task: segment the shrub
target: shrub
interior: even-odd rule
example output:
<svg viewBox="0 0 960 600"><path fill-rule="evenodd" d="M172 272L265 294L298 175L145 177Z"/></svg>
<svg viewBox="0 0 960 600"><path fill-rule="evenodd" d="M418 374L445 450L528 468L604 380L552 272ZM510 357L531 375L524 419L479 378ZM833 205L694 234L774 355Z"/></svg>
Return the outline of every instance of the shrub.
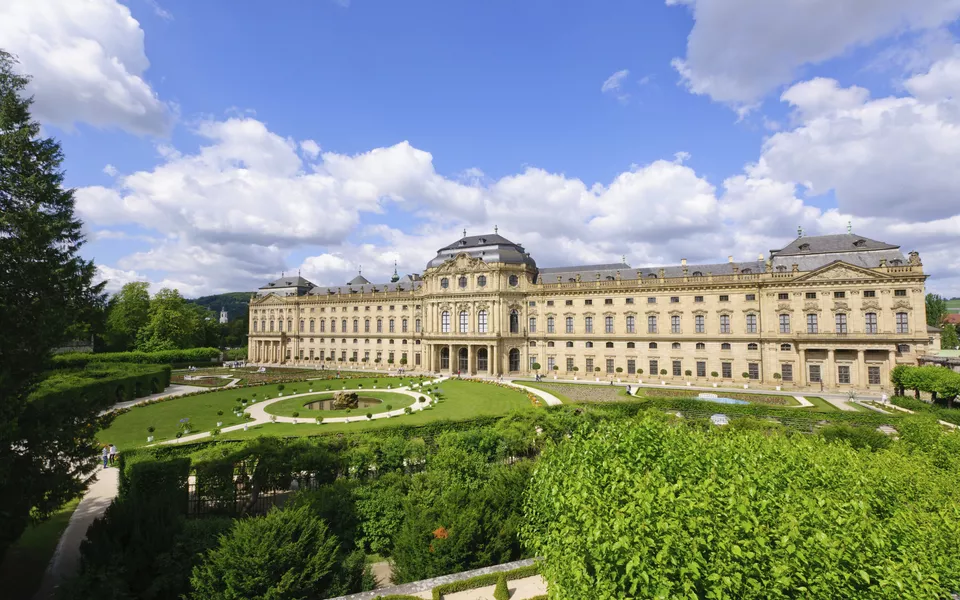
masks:
<svg viewBox="0 0 960 600"><path fill-rule="evenodd" d="M749 379L750 377L750 376L748 372L743 372L741 375L743 379Z"/></svg>
<svg viewBox="0 0 960 600"><path fill-rule="evenodd" d="M688 370L685 371L685 376L689 377L692 376L692 371L688 369Z"/></svg>
<svg viewBox="0 0 960 600"><path fill-rule="evenodd" d="M393 408L391 404L387 404L385 407L387 411L391 411Z"/></svg>
<svg viewBox="0 0 960 600"><path fill-rule="evenodd" d="M782 378L781 374L777 372L778 373L774 373L772 376L775 380L779 380Z"/></svg>
<svg viewBox="0 0 960 600"><path fill-rule="evenodd" d="M282 383L281 383L277 385L277 389L280 393L281 392L285 389L285 385Z"/></svg>
<svg viewBox="0 0 960 600"><path fill-rule="evenodd" d="M369 412L365 415L367 419L372 419L373 414Z"/></svg>
<svg viewBox="0 0 960 600"><path fill-rule="evenodd" d="M291 413L291 416L294 418L298 418L300 415L301 414L297 411L295 411Z"/></svg>
<svg viewBox="0 0 960 600"><path fill-rule="evenodd" d="M126 352L94 353L67 353L54 356L52 360L55 367L82 367L94 363L129 363L152 364L171 364L205 362L209 362L220 357L220 350L216 348L194 348L182 350L168 350L152 352L142 352L138 351Z"/></svg>
<svg viewBox="0 0 960 600"><path fill-rule="evenodd" d="M510 600L510 596L507 584L506 575L501 572L498 577L493 596L495 600Z"/></svg>
<svg viewBox="0 0 960 600"><path fill-rule="evenodd" d="M660 371L660 375L664 376L667 375L667 370L665 369L661 369Z"/></svg>
<svg viewBox="0 0 960 600"><path fill-rule="evenodd" d="M719 373L715 371L712 371L710 375L715 378L719 377Z"/></svg>
<svg viewBox="0 0 960 600"><path fill-rule="evenodd" d="M133 399L161 391L169 385L171 368L167 365L127 364L102 364L96 363L79 369L51 371L30 396L30 400L39 410L63 411L56 406L61 403L70 404L82 397L87 401L93 402L105 408L116 402Z"/></svg>
<svg viewBox="0 0 960 600"><path fill-rule="evenodd" d="M843 441L858 449L865 448L872 450L887 448L892 442L889 436L873 428L840 424L823 427L819 433L826 441L837 442Z"/></svg>

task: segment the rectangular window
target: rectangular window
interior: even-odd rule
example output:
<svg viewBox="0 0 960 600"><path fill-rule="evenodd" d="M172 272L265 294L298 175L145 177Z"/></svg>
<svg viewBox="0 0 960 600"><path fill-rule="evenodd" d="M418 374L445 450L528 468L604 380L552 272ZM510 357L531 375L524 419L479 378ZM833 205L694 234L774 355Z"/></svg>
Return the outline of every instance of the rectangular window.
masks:
<svg viewBox="0 0 960 600"><path fill-rule="evenodd" d="M730 315L720 315L719 319L720 321L720 333L727 334L731 332L730 325Z"/></svg>
<svg viewBox="0 0 960 600"><path fill-rule="evenodd" d="M815 313L806 315L807 327L807 333L813 334L818 333L818 317Z"/></svg>
<svg viewBox="0 0 960 600"><path fill-rule="evenodd" d="M649 373L652 377L659 373L658 361L655 359L650 359L649 362L649 369L650 369Z"/></svg>
<svg viewBox="0 0 960 600"><path fill-rule="evenodd" d="M635 316L626 316L626 325L627 333L635 333Z"/></svg>
<svg viewBox="0 0 960 600"><path fill-rule="evenodd" d="M586 305L592 305L592 299L588 299L584 301L585 306Z"/></svg>
<svg viewBox="0 0 960 600"><path fill-rule="evenodd" d="M588 316L589 317L585 317L584 321L585 329L585 333L593 333L593 318Z"/></svg>
<svg viewBox="0 0 960 600"><path fill-rule="evenodd" d="M881 375L879 366L868 366L868 385L881 385Z"/></svg>
<svg viewBox="0 0 960 600"><path fill-rule="evenodd" d="M538 363L538 359L536 355L530 355L529 358L529 369L531 370L535 370L533 365Z"/></svg>
<svg viewBox="0 0 960 600"><path fill-rule="evenodd" d="M869 297L871 298L876 297L876 292L873 290L867 290L863 291L863 297Z"/></svg>
<svg viewBox="0 0 960 600"><path fill-rule="evenodd" d="M655 304L656 302L656 298L654 297L648 297L647 299L647 303L650 304Z"/></svg>
<svg viewBox="0 0 960 600"><path fill-rule="evenodd" d="M415 332L420 334L421 330L421 320L416 318L415 323Z"/></svg>
<svg viewBox="0 0 960 600"><path fill-rule="evenodd" d="M834 298L836 299L840 299L845 298L845 292L843 291L835 291L834 294Z"/></svg>
<svg viewBox="0 0 960 600"><path fill-rule="evenodd" d="M605 299L604 304L607 305L612 305L613 303L613 299Z"/></svg>
<svg viewBox="0 0 960 600"><path fill-rule="evenodd" d="M441 333L450 333L450 314L447 310L441 313Z"/></svg>
<svg viewBox="0 0 960 600"><path fill-rule="evenodd" d="M696 303L700 303L704 302L704 296L695 296L694 298L694 302Z"/></svg>
<svg viewBox="0 0 960 600"><path fill-rule="evenodd" d="M347 331L347 320L342 318L341 323L341 332L346 333Z"/></svg>
<svg viewBox="0 0 960 600"><path fill-rule="evenodd" d="M754 294L746 294L745 300L748 301L755 301L756 299L756 295Z"/></svg>
<svg viewBox="0 0 960 600"><path fill-rule="evenodd" d="M359 323L357 319L354 319L353 322L353 331L354 333L358 333L359 329Z"/></svg>
<svg viewBox="0 0 960 600"><path fill-rule="evenodd" d="M702 315L695 315L695 333L705 333L705 317Z"/></svg>
<svg viewBox="0 0 960 600"><path fill-rule="evenodd" d="M894 291L894 295L897 297L906 297L907 295L907 290L905 289L899 289Z"/></svg>
<svg viewBox="0 0 960 600"><path fill-rule="evenodd" d="M368 319L364 321L364 331L365 333L369 333L370 331L370 322Z"/></svg>
<svg viewBox="0 0 960 600"><path fill-rule="evenodd" d="M779 293L778 296L778 300L789 300L789 293Z"/></svg>
<svg viewBox="0 0 960 600"><path fill-rule="evenodd" d="M847 315L842 313L835 314L836 333L841 334L847 334Z"/></svg>
<svg viewBox="0 0 960 600"><path fill-rule="evenodd" d="M696 376L702 378L706 377L706 361L696 361Z"/></svg>
<svg viewBox="0 0 960 600"><path fill-rule="evenodd" d="M547 306L554 306L554 300L549 300L546 302Z"/></svg>
<svg viewBox="0 0 960 600"><path fill-rule="evenodd" d="M850 367L846 365L838 365L837 369L838 379L838 384L850 384Z"/></svg>
<svg viewBox="0 0 960 600"><path fill-rule="evenodd" d="M671 333L681 333L681 325L680 316L674 314L671 318Z"/></svg>
<svg viewBox="0 0 960 600"><path fill-rule="evenodd" d="M674 377L678 377L682 376L682 363L678 360L673 360L672 363L672 372Z"/></svg>
<svg viewBox="0 0 960 600"><path fill-rule="evenodd" d="M395 332L395 320L390 318L389 323L389 330L390 334Z"/></svg>
<svg viewBox="0 0 960 600"><path fill-rule="evenodd" d="M469 325L468 320L469 316L467 311L461 311L459 314L459 333L467 333Z"/></svg>
<svg viewBox="0 0 960 600"><path fill-rule="evenodd" d="M877 317L876 313L865 313L865 332L869 334L875 334L878 332Z"/></svg>
<svg viewBox="0 0 960 600"><path fill-rule="evenodd" d="M536 333L537 327L537 322L536 317L531 317L530 316L528 326L529 324L529 333Z"/></svg>
<svg viewBox="0 0 960 600"><path fill-rule="evenodd" d="M326 329L326 320L321 318L319 321L319 325L320 325L319 329L321 333L324 333Z"/></svg>
<svg viewBox="0 0 960 600"><path fill-rule="evenodd" d="M786 334L790 333L790 316L786 314L780 314L779 317L779 332L782 334Z"/></svg>
<svg viewBox="0 0 960 600"><path fill-rule="evenodd" d="M634 359L628 359L627 362L627 374L632 375L636 373L636 360Z"/></svg>
<svg viewBox="0 0 960 600"><path fill-rule="evenodd" d="M758 363L748 363L748 371L749 379L754 380L759 379L759 367Z"/></svg>
<svg viewBox="0 0 960 600"><path fill-rule="evenodd" d="M746 317L746 329L747 333L757 333L757 315L753 314L747 314Z"/></svg>
<svg viewBox="0 0 960 600"><path fill-rule="evenodd" d="M555 363L555 357L551 356L550 355L547 359L547 371L551 373L554 369Z"/></svg>
<svg viewBox="0 0 960 600"><path fill-rule="evenodd" d="M673 296L675 297L670 297L670 302L673 303L679 303L681 298Z"/></svg>
<svg viewBox="0 0 960 600"><path fill-rule="evenodd" d="M809 367L809 381L812 383L819 383L822 381L821 376L821 366L816 364L810 364Z"/></svg>
<svg viewBox="0 0 960 600"><path fill-rule="evenodd" d="M593 358L587 358L585 362L586 366L586 371L591 374L594 372L594 362Z"/></svg>
<svg viewBox="0 0 960 600"><path fill-rule="evenodd" d="M817 297L817 293L815 292L806 292L805 297L807 299L816 299Z"/></svg>
<svg viewBox="0 0 960 600"><path fill-rule="evenodd" d="M535 307L536 305L536 301L529 301L528 304L529 307Z"/></svg>
<svg viewBox="0 0 960 600"><path fill-rule="evenodd" d="M555 318L551 316L547 318L547 333L555 333Z"/></svg>
<svg viewBox="0 0 960 600"><path fill-rule="evenodd" d="M567 357L566 360L566 371L568 372L572 372L574 368L574 358L572 357Z"/></svg>
<svg viewBox="0 0 960 600"><path fill-rule="evenodd" d="M408 323L407 319L403 319L401 323L401 329L402 333L406 333L408 330Z"/></svg>
<svg viewBox="0 0 960 600"><path fill-rule="evenodd" d="M382 318L378 318L376 324L376 332L378 333L382 333L383 327L383 323Z"/></svg>
<svg viewBox="0 0 960 600"><path fill-rule="evenodd" d="M723 378L728 379L732 379L732 363L728 362L721 362L721 374Z"/></svg>
<svg viewBox="0 0 960 600"><path fill-rule="evenodd" d="M607 358L605 362L606 362L606 373L608 374L612 374L614 373L615 365L615 359L611 359Z"/></svg>
<svg viewBox="0 0 960 600"><path fill-rule="evenodd" d="M782 381L787 382L793 382L793 365L790 363L781 363L781 373Z"/></svg>
<svg viewBox="0 0 960 600"><path fill-rule="evenodd" d="M657 333L657 316L648 316L648 333Z"/></svg>
<svg viewBox="0 0 960 600"><path fill-rule="evenodd" d="M565 300L565 305L568 306L572 306L573 304L573 300Z"/></svg>
<svg viewBox="0 0 960 600"><path fill-rule="evenodd" d="M626 298L626 304L634 304L634 298L630 297L632 298Z"/></svg>
<svg viewBox="0 0 960 600"><path fill-rule="evenodd" d="M614 318L611 316L606 316L604 320L605 324L605 333L609 334L614 333Z"/></svg>
<svg viewBox="0 0 960 600"><path fill-rule="evenodd" d="M901 312L896 314L896 333L900 334L904 334L909 333L908 317L907 313Z"/></svg>
<svg viewBox="0 0 960 600"><path fill-rule="evenodd" d="M565 333L574 333L574 317L566 317L565 322Z"/></svg>
<svg viewBox="0 0 960 600"><path fill-rule="evenodd" d="M421 353L417 352L414 356L415 361L415 365L420 366L421 364Z"/></svg>
<svg viewBox="0 0 960 600"><path fill-rule="evenodd" d="M722 302L728 302L729 300L729 296L727 295L720 295L719 297L719 301Z"/></svg>

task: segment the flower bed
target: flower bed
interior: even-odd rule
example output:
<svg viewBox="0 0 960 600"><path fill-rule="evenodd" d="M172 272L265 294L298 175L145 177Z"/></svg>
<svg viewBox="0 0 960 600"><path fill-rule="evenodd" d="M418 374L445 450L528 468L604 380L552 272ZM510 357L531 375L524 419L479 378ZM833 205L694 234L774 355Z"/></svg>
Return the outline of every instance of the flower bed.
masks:
<svg viewBox="0 0 960 600"><path fill-rule="evenodd" d="M601 385L550 383L542 381L534 385L540 389L556 392L575 402L616 402L629 400L624 388L619 386Z"/></svg>

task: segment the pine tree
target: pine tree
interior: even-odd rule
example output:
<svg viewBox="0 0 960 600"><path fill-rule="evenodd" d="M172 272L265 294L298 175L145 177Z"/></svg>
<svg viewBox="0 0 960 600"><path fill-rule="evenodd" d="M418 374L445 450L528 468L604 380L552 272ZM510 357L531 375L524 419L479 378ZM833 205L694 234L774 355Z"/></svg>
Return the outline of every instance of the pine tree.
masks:
<svg viewBox="0 0 960 600"><path fill-rule="evenodd" d="M48 365L51 350L69 340L74 332L101 310L104 300L101 285L94 285L95 266L77 254L83 240L80 221L75 217L73 191L63 188L62 153L57 140L41 137L40 125L30 117L31 99L24 97L28 79L16 73L14 57L0 50L0 556L33 517L41 519L82 490L81 477L92 469L99 407L78 397L62 407L30 396Z"/></svg>

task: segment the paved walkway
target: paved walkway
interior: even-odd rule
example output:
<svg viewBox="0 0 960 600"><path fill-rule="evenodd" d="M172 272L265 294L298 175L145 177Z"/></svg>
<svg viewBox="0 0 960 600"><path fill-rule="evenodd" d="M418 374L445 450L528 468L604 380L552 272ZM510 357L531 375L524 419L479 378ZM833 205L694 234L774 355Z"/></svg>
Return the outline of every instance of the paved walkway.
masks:
<svg viewBox="0 0 960 600"><path fill-rule="evenodd" d="M102 415L120 409L132 407L147 402L164 398L179 396L194 392L203 391L210 389L206 387L183 385L170 385L162 392L139 398L133 400L116 403L108 409L99 413Z"/></svg>
<svg viewBox="0 0 960 600"><path fill-rule="evenodd" d="M78 505L60 539L37 592L33 600L51 600L56 597L59 586L67 579L76 573L79 567L80 553L80 544L86 537L87 530L94 520L101 516L117 495L119 470L115 467L106 469L99 468L94 475L95 479Z"/></svg>

